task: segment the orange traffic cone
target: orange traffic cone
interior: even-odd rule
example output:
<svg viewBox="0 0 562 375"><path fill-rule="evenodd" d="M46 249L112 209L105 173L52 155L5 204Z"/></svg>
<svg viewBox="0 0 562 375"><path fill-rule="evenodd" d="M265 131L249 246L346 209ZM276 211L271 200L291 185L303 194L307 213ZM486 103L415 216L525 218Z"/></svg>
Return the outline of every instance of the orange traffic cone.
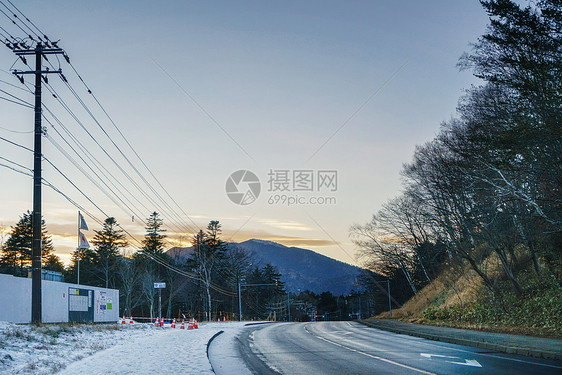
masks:
<svg viewBox="0 0 562 375"><path fill-rule="evenodd" d="M176 328L176 319L174 318L171 324L171 328Z"/></svg>
<svg viewBox="0 0 562 375"><path fill-rule="evenodd" d="M198 329L198 323L196 319L194 319L194 321L193 325L195 329Z"/></svg>
<svg viewBox="0 0 562 375"><path fill-rule="evenodd" d="M121 324L126 324L125 319L124 315L121 321Z"/></svg>
<svg viewBox="0 0 562 375"><path fill-rule="evenodd" d="M133 324L134 323L133 318L131 315L130 319L129 324Z"/></svg>
<svg viewBox="0 0 562 375"><path fill-rule="evenodd" d="M190 320L188 326L188 328L186 329L190 330L194 329L193 322L190 318Z"/></svg>
<svg viewBox="0 0 562 375"><path fill-rule="evenodd" d="M155 326L159 326L160 325L158 316L155 322Z"/></svg>
<svg viewBox="0 0 562 375"><path fill-rule="evenodd" d="M182 321L180 327L180 329L185 329L185 324L183 320Z"/></svg>

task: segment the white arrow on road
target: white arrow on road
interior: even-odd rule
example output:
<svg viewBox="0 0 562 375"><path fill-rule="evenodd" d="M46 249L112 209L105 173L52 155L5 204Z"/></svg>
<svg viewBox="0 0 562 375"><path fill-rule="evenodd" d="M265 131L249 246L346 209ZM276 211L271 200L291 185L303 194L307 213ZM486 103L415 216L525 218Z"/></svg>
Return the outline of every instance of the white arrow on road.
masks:
<svg viewBox="0 0 562 375"><path fill-rule="evenodd" d="M421 356L427 358L432 359L432 357L441 358L445 361L454 364L476 367L482 367L479 363L478 361L471 359L465 359L458 357L441 355L424 353L420 353ZM463 361L461 362L457 361L459 360Z"/></svg>

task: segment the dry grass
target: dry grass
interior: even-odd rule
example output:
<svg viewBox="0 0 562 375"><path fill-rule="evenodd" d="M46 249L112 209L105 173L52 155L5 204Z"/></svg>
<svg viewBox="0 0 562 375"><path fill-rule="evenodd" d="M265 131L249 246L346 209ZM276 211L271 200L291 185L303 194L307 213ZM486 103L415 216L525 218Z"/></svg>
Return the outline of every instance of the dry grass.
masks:
<svg viewBox="0 0 562 375"><path fill-rule="evenodd" d="M479 290L483 286L481 278L473 271L468 267L464 266L457 268L448 268L444 271L430 284L426 286L400 308L393 310L393 318L400 318L415 319L420 318L423 311L429 306L437 306L444 307L454 305L460 305L475 301ZM388 318L390 313L384 312L376 316L379 318Z"/></svg>
<svg viewBox="0 0 562 375"><path fill-rule="evenodd" d="M471 307L475 306L482 302L480 298L487 290L481 277L468 265L460 266L447 265L446 269L430 284L421 290L400 308L393 310L393 319L417 323L493 332L524 335L557 338L562 338L562 334L559 327L546 324L536 324L536 322L525 325L523 321L519 324L502 323L499 317L497 322L479 323L473 323L460 321L436 319L428 320L425 316L429 308L442 311L452 307L457 308L464 309L468 312L472 311ZM489 278L495 282L502 279L504 271L496 254L493 253L479 263L481 270L487 274ZM530 259L525 259L527 256L524 248L518 247L515 252L521 264L530 264ZM389 312L380 313L376 318L389 318ZM550 315L546 312L546 317L550 319ZM550 297L546 296L548 303ZM545 302L540 302L542 307Z"/></svg>

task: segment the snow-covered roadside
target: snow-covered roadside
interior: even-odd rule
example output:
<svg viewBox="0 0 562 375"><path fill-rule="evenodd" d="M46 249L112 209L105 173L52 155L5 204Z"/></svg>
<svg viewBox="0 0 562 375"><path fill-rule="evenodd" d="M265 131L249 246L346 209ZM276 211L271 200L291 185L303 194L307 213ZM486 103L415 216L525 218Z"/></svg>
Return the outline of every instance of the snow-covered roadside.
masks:
<svg viewBox="0 0 562 375"><path fill-rule="evenodd" d="M186 330L166 328L159 328L151 336L139 337L124 344L117 345L106 350L101 351L87 358L68 366L60 375L88 374L94 375L119 374L157 374L161 375L194 374L214 374L207 356L207 344L214 335L221 331L238 331L244 327L244 323L232 322L218 323L200 324L198 330Z"/></svg>
<svg viewBox="0 0 562 375"><path fill-rule="evenodd" d="M248 373L238 353L234 339L244 327L246 323L230 322L200 324L198 330L174 329L167 327L156 327L150 324L136 324L123 326L118 324L82 325L61 324L38 327L30 325L18 325L0 322L0 374L50 374L57 373L61 375L88 374L214 374L207 355L207 343L217 332L224 331L213 342L214 354L223 369L237 370L231 373Z"/></svg>
<svg viewBox="0 0 562 375"><path fill-rule="evenodd" d="M54 374L68 365L103 349L138 338L152 335L157 329L151 325L137 324L124 326L117 324L77 325L59 324L53 324L37 327L30 325L18 325L4 322L0 322L0 374Z"/></svg>
<svg viewBox="0 0 562 375"><path fill-rule="evenodd" d="M208 350L209 360L216 375L230 375L234 374L239 375L252 375L251 371L247 368L238 348L238 343L236 339L245 324L241 325L240 324L224 328L222 333L213 340Z"/></svg>

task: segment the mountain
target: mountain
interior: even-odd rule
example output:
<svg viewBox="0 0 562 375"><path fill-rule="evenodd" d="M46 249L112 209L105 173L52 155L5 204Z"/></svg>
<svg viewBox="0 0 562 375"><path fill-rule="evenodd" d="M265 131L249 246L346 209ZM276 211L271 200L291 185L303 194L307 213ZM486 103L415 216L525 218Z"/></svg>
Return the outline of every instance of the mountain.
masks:
<svg viewBox="0 0 562 375"><path fill-rule="evenodd" d="M231 242L228 246L236 246L252 254L258 263L262 265L269 263L277 267L282 276L281 280L286 283L287 289L291 292L296 293L307 290L317 293L328 291L335 295L348 294L355 288L356 277L363 272L361 268L347 264L306 249L295 247L287 247L281 244L270 241L253 239L237 244ZM192 248L172 248L166 253L178 261L183 262L189 257L193 250Z"/></svg>

